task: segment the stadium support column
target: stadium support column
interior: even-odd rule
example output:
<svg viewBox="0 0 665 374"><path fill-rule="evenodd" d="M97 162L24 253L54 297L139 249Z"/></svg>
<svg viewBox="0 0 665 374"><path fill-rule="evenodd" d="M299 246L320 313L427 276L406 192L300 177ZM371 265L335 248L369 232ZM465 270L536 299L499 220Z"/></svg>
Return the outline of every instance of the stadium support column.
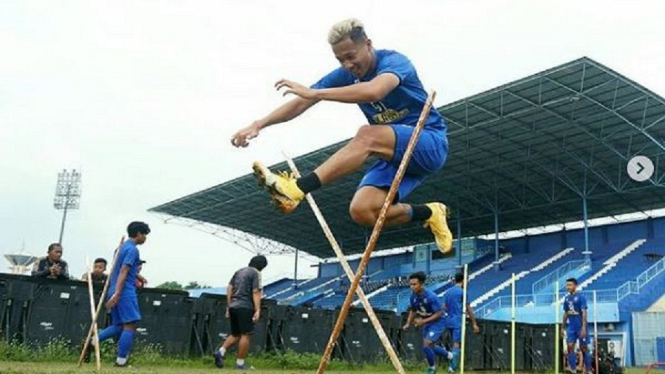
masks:
<svg viewBox="0 0 665 374"><path fill-rule="evenodd" d="M461 232L462 228L461 219L460 215L458 213L457 228L457 236L456 234L457 239L456 246L457 256L457 260L456 273L461 273L463 269L462 258L462 242L461 237L462 239Z"/></svg>
<svg viewBox="0 0 665 374"><path fill-rule="evenodd" d="M298 289L298 264L299 250L296 246L295 250L294 269L294 289Z"/></svg>
<svg viewBox="0 0 665 374"><path fill-rule="evenodd" d="M494 242L495 250L495 255L494 270L499 271L500 269L500 265L499 258L500 254L499 251L500 246L499 245L499 222L498 207L494 212L495 234L495 244Z"/></svg>
<svg viewBox="0 0 665 374"><path fill-rule="evenodd" d="M583 209L583 213L584 235L584 249L583 254L586 261L591 261L591 255L592 253L589 246L589 238L588 221L587 198L586 193L582 195Z"/></svg>

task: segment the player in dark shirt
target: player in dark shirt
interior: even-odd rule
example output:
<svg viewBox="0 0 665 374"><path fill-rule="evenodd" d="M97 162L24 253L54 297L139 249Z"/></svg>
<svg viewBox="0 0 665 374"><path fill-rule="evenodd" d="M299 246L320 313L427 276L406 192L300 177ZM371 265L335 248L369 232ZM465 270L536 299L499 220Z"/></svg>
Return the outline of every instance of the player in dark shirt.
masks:
<svg viewBox="0 0 665 374"><path fill-rule="evenodd" d="M254 329L254 325L260 318L262 293L261 272L267 265L267 258L261 255L252 257L248 266L235 272L227 287L227 306L226 315L230 322L231 334L224 342L218 351L214 353L215 365L220 368L224 367L224 357L227 350L237 343L239 344L235 368L243 370L247 369L245 362L250 342L250 337Z"/></svg>
<svg viewBox="0 0 665 374"><path fill-rule="evenodd" d="M58 243L54 243L48 246L47 255L34 264L32 272L32 276L39 278L50 279L61 279L59 280L69 279L68 266L67 262L61 259L63 251L62 246Z"/></svg>

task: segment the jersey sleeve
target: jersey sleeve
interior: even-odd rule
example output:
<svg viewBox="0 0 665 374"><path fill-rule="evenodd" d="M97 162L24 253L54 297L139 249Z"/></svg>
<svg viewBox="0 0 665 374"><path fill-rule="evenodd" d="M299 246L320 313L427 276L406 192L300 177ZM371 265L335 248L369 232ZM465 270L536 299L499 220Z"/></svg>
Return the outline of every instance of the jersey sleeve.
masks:
<svg viewBox="0 0 665 374"><path fill-rule="evenodd" d="M432 294L429 298L429 300L428 301L431 306L433 314L434 313L436 313L442 311L442 307L438 297L434 294Z"/></svg>
<svg viewBox="0 0 665 374"><path fill-rule="evenodd" d="M313 89L321 89L341 87L350 85L354 83L353 77L344 69L340 67L334 70L323 77L319 81L315 83L310 87Z"/></svg>
<svg viewBox="0 0 665 374"><path fill-rule="evenodd" d="M398 53L391 53L381 59L379 66L377 68L377 76L381 74L391 73L398 77L401 84L411 76L415 71L415 69L407 57Z"/></svg>
<svg viewBox="0 0 665 374"><path fill-rule="evenodd" d="M139 253L137 249L133 247L127 247L126 249L126 253L123 259L122 264L123 266L126 265L130 267L133 267L138 260L139 256Z"/></svg>
<svg viewBox="0 0 665 374"><path fill-rule="evenodd" d="M252 278L252 290L260 290L261 288L261 276L259 272L257 271L255 271Z"/></svg>

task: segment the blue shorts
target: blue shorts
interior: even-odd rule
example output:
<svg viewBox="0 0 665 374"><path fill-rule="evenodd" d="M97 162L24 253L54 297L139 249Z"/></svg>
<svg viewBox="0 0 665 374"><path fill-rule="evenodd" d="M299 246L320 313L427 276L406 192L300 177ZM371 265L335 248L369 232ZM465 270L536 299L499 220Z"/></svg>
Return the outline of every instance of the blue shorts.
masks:
<svg viewBox="0 0 665 374"><path fill-rule="evenodd" d="M111 322L113 325L117 325L136 322L140 321L142 317L138 305L137 295L129 295L125 297L121 297L119 301L111 310Z"/></svg>
<svg viewBox="0 0 665 374"><path fill-rule="evenodd" d="M460 343L461 341L461 327L455 327L453 328L447 328L446 330L450 333L452 340L453 343Z"/></svg>
<svg viewBox="0 0 665 374"><path fill-rule="evenodd" d="M438 341L445 330L444 324L440 323L431 323L424 326L422 330L423 335L423 339L425 339L434 342Z"/></svg>
<svg viewBox="0 0 665 374"><path fill-rule="evenodd" d="M424 181L425 177L442 169L448 153L448 144L446 136L440 130L424 128L421 132L409 164L399 187L396 201L406 198L410 193ZM413 131L416 127L404 125L389 125L393 130L396 136L394 154L391 161L379 160L366 172L358 187L371 186L382 188L390 188L399 166L403 158Z"/></svg>
<svg viewBox="0 0 665 374"><path fill-rule="evenodd" d="M567 328L566 331L566 340L567 344L574 344L579 341L580 344L588 345L589 340L589 336L588 330L586 336L584 339L580 338L581 329L571 329Z"/></svg>

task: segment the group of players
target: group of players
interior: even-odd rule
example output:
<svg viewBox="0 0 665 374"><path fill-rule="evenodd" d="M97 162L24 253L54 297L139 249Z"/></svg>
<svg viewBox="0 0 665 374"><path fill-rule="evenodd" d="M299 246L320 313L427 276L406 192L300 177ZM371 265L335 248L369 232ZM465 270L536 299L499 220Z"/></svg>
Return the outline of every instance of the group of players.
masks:
<svg viewBox="0 0 665 374"><path fill-rule="evenodd" d="M245 147L266 127L292 120L320 101L330 101L357 104L370 125L361 127L354 138L316 169L298 179L286 173L274 173L257 161L253 170L259 181L268 191L273 202L285 213L294 211L307 194L348 175L362 167L369 157L378 159L365 173L351 202L349 210L351 218L360 225L371 226L375 223L406 150L428 96L413 65L407 57L396 51L374 48L361 22L355 18L336 23L329 32L328 41L340 66L309 87L284 79L277 82L275 87L294 98L233 135L230 142L236 147ZM418 205L401 202L429 176L443 169L448 153L447 129L443 116L433 107L429 113L395 198L386 215L386 225L398 225L414 222L429 228L440 251L451 254L453 237L447 223L448 207L439 201ZM471 307L462 305L463 275L455 275L456 285L445 294L443 307L436 295L424 287L425 273L415 273L409 278L413 293L407 328L413 324L422 327L424 335L423 351L429 366L428 373L435 373L435 355L451 360L450 370L456 370L459 363L463 307L467 308L474 332L479 332ZM134 282L140 260L136 246L142 244L150 230L144 222L133 222L128 229L130 238L122 247L117 256L120 265L112 270L107 307L111 309L113 324L98 335L100 340L116 337L120 349L116 365L125 366L133 341L136 324L140 319ZM260 308L256 306L258 279L257 273L268 263L251 266L232 279L229 294L229 305L241 305L252 310L229 314L233 329L231 337L215 354L216 365L223 368L225 352L235 343L239 343L243 354L246 350L253 323L259 318ZM586 304L582 295L573 294L565 303L565 317L576 330L567 335L576 339L586 348ZM451 353L435 343L446 329L452 334L453 346ZM238 369L246 369L244 358L235 364ZM571 355L569 360L575 364L575 358Z"/></svg>
<svg viewBox="0 0 665 374"><path fill-rule="evenodd" d="M462 335L462 325L465 321L463 297L465 283L463 274L459 273L454 276L455 285L446 291L443 298L443 306L435 293L425 288L426 274L422 272L418 272L409 276L409 283L412 293L410 299L408 319L403 329L407 330L412 326L420 327L423 337L423 352L428 365L427 374L434 374L436 370L436 355L449 361L448 372L456 372L459 367ZM571 373L577 373L577 354L574 347L579 344L583 359L584 373L592 373L591 357L588 350L587 317L587 304L585 296L577 292L578 281L572 277L566 281L567 294L564 299L563 306L564 311L563 322L566 330L561 329L561 336L566 338L568 367ZM471 306L467 303L466 310L474 333L478 334L480 330ZM452 346L452 351L447 350L439 344L442 336L446 332L450 335Z"/></svg>

